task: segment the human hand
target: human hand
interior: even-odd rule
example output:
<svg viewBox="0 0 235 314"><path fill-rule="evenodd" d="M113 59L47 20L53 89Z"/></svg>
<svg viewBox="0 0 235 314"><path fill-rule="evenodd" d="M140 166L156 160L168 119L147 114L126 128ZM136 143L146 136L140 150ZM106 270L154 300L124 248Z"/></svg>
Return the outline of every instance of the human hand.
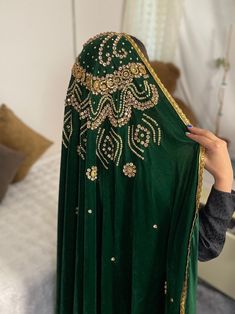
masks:
<svg viewBox="0 0 235 314"><path fill-rule="evenodd" d="M194 140L200 144L205 147L205 169L210 172L213 176L215 181L214 186L217 189L226 192L231 192L232 188L233 178L233 170L230 157L228 152L227 145L226 141L222 140L209 130L196 127L192 126L187 126L190 132L186 132L186 135L193 140Z"/></svg>

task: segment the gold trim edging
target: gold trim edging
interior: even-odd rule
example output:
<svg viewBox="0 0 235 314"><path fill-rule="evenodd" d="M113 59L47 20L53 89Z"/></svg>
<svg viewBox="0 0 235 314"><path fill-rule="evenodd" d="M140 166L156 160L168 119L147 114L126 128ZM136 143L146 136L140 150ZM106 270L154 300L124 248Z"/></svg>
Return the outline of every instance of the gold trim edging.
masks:
<svg viewBox="0 0 235 314"><path fill-rule="evenodd" d="M185 277L182 291L181 295L180 306L180 314L185 314L185 306L187 294L188 269L189 265L190 249L191 240L195 223L197 218L198 210L200 204L200 200L202 189L203 174L205 163L205 148L200 145L198 173L198 180L196 196L196 206L195 213L190 233L187 253L187 257L185 273ZM123 32L123 34L129 41L133 46L153 77L161 89L164 94L167 98L185 125L191 124L190 120L186 116L182 110L168 91L159 78L151 65L134 40L127 34Z"/></svg>
<svg viewBox="0 0 235 314"><path fill-rule="evenodd" d="M157 74L141 50L136 43L128 34L124 33L123 34L130 42L136 50L138 54L153 77L173 107L181 119L186 125L191 124L190 120L187 118L185 114L168 91L161 81Z"/></svg>
<svg viewBox="0 0 235 314"><path fill-rule="evenodd" d="M194 228L195 223L198 217L198 211L200 203L200 199L202 190L203 176L203 172L205 164L205 149L204 147L200 145L198 173L198 182L196 196L196 206L195 213L190 233L188 245L187 256L186 266L185 273L185 277L182 290L180 304L180 314L185 314L185 307L187 294L188 274L189 260L190 256L191 244L191 240Z"/></svg>

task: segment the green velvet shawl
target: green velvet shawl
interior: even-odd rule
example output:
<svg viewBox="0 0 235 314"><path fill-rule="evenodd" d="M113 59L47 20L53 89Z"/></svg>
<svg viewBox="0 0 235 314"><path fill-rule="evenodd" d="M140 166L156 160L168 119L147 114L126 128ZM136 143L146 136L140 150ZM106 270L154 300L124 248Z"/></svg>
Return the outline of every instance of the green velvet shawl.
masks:
<svg viewBox="0 0 235 314"><path fill-rule="evenodd" d="M199 220L198 212L204 164L204 148L185 135L189 121L168 92L133 39L127 33L106 32L94 36L85 43L72 68L64 108L64 120L62 136L58 212L56 314L196 314L196 303Z"/></svg>

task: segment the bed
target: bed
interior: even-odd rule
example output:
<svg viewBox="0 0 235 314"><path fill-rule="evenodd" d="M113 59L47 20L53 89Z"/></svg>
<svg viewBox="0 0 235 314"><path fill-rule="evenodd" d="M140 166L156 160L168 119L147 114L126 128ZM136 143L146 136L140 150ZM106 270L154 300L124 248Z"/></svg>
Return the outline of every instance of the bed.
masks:
<svg viewBox="0 0 235 314"><path fill-rule="evenodd" d="M0 228L1 232L0 241L0 314L54 314L56 271L56 252L57 204L59 179L60 149L54 149L53 154L42 156L40 159L31 169L27 176L23 181L10 185L7 194L0 205ZM205 263L199 263L199 276L223 292L235 298L235 275L234 271L235 249L235 235L228 233L225 247L220 257L212 261ZM202 197L202 202L206 201L210 189L211 181L205 176ZM227 270L221 271L225 264Z"/></svg>
<svg viewBox="0 0 235 314"><path fill-rule="evenodd" d="M20 182L10 185L6 195L0 205L0 228L1 232L0 241L0 314L54 314L56 257L57 200L58 194L59 171L60 151L58 150L48 157L48 155L42 156L38 162L33 166L25 179Z"/></svg>

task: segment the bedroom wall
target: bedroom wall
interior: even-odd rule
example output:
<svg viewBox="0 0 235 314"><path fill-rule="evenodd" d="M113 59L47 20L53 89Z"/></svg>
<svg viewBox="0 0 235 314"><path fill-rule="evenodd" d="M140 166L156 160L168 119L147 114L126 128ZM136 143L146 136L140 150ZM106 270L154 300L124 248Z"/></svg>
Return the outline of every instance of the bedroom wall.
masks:
<svg viewBox="0 0 235 314"><path fill-rule="evenodd" d="M221 131L219 135L230 140L230 144L229 149L231 157L235 159L235 122L235 95L234 91L235 79L235 26L234 22L235 12L235 4L234 0L226 0L226 6L224 1L214 0L210 0L206 1L202 0L195 1L191 0L185 0L184 7L184 13L182 18L178 45L174 62L178 65L181 70L181 77L178 84L177 94L187 103L191 105L200 123L201 127L207 128L214 132L216 115L219 104L217 95L219 86L220 86L223 74L223 68L218 69L214 66L215 60L224 56L226 48L226 38L229 27L233 22L233 32L230 50L230 61L231 67L229 71L227 80L228 84L225 91L224 106L223 114L221 117Z"/></svg>
<svg viewBox="0 0 235 314"><path fill-rule="evenodd" d="M47 1L11 0L9 1L0 1L0 41L1 45L0 54L0 104L5 103L29 126L54 141L60 147L62 127L64 99L70 75L70 70L74 61L72 21L72 1L63 0L59 1L53 0ZM77 54L82 47L82 43L97 33L109 30L119 31L121 23L122 7L122 1L110 1L106 0L94 1L75 0L76 14ZM54 144L45 154L51 154L56 148ZM115 11L115 15L109 13Z"/></svg>

